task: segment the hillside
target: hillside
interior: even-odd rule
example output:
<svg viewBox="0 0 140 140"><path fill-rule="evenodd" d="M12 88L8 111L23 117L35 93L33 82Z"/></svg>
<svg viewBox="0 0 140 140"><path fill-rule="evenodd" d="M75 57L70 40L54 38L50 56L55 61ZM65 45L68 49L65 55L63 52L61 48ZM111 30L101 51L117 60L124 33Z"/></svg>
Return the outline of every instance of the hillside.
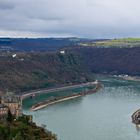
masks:
<svg viewBox="0 0 140 140"><path fill-rule="evenodd" d="M27 52L32 51L41 51L39 52L46 51L55 51L64 47L74 46L79 44L80 43L89 42L93 41L91 42L97 41L95 40L80 38L70 37L72 38L0 38L0 51L20 51L18 52L25 51Z"/></svg>
<svg viewBox="0 0 140 140"><path fill-rule="evenodd" d="M60 86L69 84L80 83L89 81L93 79L85 68L81 66L78 55L75 55L71 53L61 54L58 52L53 52L49 53L45 52L43 53L37 52L32 53L26 52L27 53L22 52L18 52L16 57L14 59L12 56L13 53L1 53L0 56L0 91L11 91L20 93L21 92L38 89L54 87L55 86Z"/></svg>
<svg viewBox="0 0 140 140"><path fill-rule="evenodd" d="M56 135L52 134L50 131L46 130L43 128L36 126L36 124L32 122L29 122L28 116L24 116L26 115L23 116L19 118L18 119L18 120L10 122L4 121L0 121L0 140L57 140Z"/></svg>
<svg viewBox="0 0 140 140"><path fill-rule="evenodd" d="M117 74L115 75L122 74L126 74L131 75L140 76L140 47L130 48L103 48L85 47L78 47L74 49L71 49L72 52L75 53L80 56L80 60L83 67L85 67L93 73L104 74Z"/></svg>
<svg viewBox="0 0 140 140"><path fill-rule="evenodd" d="M108 40L96 40L96 43L102 42L109 43L116 43L116 47L109 47L105 47L82 46L76 45L64 46L60 42L59 46L65 50L66 54L61 54L59 51L60 48L56 47L54 51L38 51L33 49L33 46L29 47L28 49L33 51L25 51L20 45L19 48L23 51L0 51L0 92L12 91L18 93L24 92L32 90L47 88L80 83L84 82L93 81L95 73L102 74L114 74L112 75L124 74L140 76L140 47L135 45L140 43L140 39L134 39L128 38L130 39ZM118 42L123 44L126 47L119 47ZM16 53L16 58L11 56ZM27 38L24 40L31 42ZM131 47L127 44L130 44L134 47ZM4 45L5 39L3 43ZM91 40L88 42L92 42Z"/></svg>

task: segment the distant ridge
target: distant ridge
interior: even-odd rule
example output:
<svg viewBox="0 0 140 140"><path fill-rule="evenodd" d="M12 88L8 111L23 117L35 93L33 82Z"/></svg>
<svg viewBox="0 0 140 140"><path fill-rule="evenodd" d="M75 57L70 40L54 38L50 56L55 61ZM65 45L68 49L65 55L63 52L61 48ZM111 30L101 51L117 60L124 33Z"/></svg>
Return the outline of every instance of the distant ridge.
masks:
<svg viewBox="0 0 140 140"><path fill-rule="evenodd" d="M97 39L97 40L82 38L71 37L69 38L0 38L0 51L55 51L57 50L65 47L76 46L83 43L89 42L102 41Z"/></svg>

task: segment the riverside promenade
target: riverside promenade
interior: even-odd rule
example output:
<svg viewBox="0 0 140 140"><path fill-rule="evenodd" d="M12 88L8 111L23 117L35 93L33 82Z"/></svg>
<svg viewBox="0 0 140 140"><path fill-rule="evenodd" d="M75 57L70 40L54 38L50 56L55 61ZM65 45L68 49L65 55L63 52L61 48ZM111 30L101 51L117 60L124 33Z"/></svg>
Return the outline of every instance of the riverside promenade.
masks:
<svg viewBox="0 0 140 140"><path fill-rule="evenodd" d="M97 80L93 82L90 82L79 84L65 86L56 88L46 89L39 90L35 91L32 91L27 93L23 93L21 96L21 97L23 100L32 96L33 95L38 96L36 95L51 93L49 92L63 91L61 90L71 89L75 88L82 87L90 85L95 85L97 81Z"/></svg>
<svg viewBox="0 0 140 140"><path fill-rule="evenodd" d="M96 86L94 88L87 91L85 91L75 94L61 97L55 98L48 100L43 101L36 104L31 107L32 112L33 111L36 111L43 108L56 103L64 101L69 100L83 96L96 93L96 92L102 88L101 82L100 84L97 80L96 82L94 82L90 83L91 86L94 85Z"/></svg>

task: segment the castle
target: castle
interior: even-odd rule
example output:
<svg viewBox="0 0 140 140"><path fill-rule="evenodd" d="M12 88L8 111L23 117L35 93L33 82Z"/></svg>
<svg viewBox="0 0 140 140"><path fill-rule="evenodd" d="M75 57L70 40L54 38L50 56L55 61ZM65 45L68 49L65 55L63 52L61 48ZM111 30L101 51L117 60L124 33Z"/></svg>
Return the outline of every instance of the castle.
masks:
<svg viewBox="0 0 140 140"><path fill-rule="evenodd" d="M9 109L11 113L15 118L17 118L22 115L22 101L21 97L13 94L9 94L8 92L8 94L1 96L0 111L0 119L5 119L8 114Z"/></svg>

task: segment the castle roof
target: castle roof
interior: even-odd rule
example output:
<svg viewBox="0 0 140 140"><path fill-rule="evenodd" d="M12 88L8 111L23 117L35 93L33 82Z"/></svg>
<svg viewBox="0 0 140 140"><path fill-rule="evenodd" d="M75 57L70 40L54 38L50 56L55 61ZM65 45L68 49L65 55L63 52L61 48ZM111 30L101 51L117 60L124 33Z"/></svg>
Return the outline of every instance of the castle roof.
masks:
<svg viewBox="0 0 140 140"><path fill-rule="evenodd" d="M2 104L0 104L0 108L8 108L6 105Z"/></svg>
<svg viewBox="0 0 140 140"><path fill-rule="evenodd" d="M2 96L1 99L6 103L19 103L20 101L20 97L16 96L12 96L4 95L6 96Z"/></svg>

